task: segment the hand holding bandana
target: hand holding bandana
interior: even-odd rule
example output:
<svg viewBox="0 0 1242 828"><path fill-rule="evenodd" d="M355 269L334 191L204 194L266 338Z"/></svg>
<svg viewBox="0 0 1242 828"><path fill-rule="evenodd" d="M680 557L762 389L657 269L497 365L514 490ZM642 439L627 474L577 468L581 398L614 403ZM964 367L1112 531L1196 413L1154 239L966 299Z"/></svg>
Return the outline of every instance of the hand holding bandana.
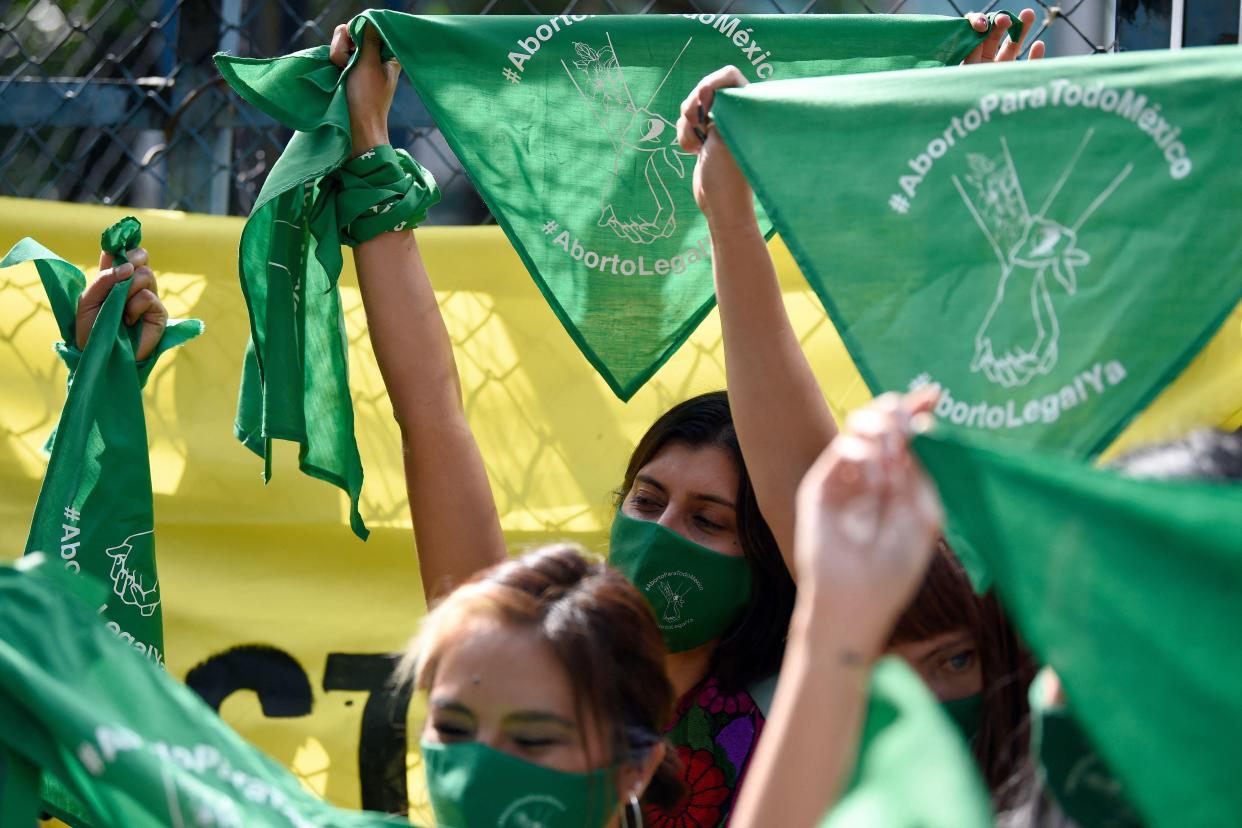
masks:
<svg viewBox="0 0 1242 828"><path fill-rule="evenodd" d="M84 349L77 351L79 300L85 284L84 274L31 239L23 239L0 262L2 268L33 260L45 287L64 340L55 346L70 368L69 393L49 449L51 457L33 517L25 552L42 551L73 575L90 574L112 585L111 593L100 614L111 631L156 665L164 661L159 584L155 556L149 460L141 389L162 354L202 332L199 320L170 320L150 357L137 363L134 355L143 340L141 319L132 325L123 324L131 285L128 277L113 284L92 323ZM102 245L117 263L138 246L142 238L138 221L130 217L103 232Z"/></svg>
<svg viewBox="0 0 1242 828"><path fill-rule="evenodd" d="M961 61L985 36L962 18L791 15L742 17L728 14L689 16L422 17L370 10L350 23L351 39L360 44L364 28L378 32L386 54L399 60L452 148L575 342L620 397L628 399L688 337L714 304L707 222L695 207L690 185L694 159L675 145L677 102L703 73L731 61L757 79L945 65ZM242 98L296 132L266 181L241 239L240 273L252 320L252 345L246 360L236 431L239 439L265 458L273 437L300 442L302 470L350 492L354 531L366 535L356 506L363 476L354 438L340 309L334 288L340 238L333 230L324 177L339 169L351 150L350 114L339 72L321 47L270 60L217 56L219 71ZM421 207L433 202L429 188Z"/></svg>

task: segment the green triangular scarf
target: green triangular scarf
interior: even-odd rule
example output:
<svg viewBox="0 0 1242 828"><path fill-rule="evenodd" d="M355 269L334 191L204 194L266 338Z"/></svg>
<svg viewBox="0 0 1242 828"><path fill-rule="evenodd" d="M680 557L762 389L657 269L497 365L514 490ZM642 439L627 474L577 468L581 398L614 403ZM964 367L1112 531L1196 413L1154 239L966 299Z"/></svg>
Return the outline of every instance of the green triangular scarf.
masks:
<svg viewBox="0 0 1242 828"><path fill-rule="evenodd" d="M93 606L66 591L61 573L40 571L59 564L54 555L45 560L26 557L21 568L0 567L0 751L36 767L78 799L88 822L98 825L157 828L173 825L350 828L409 825L404 819L370 812L343 811L313 797L288 771L241 739L196 694L161 671L149 669L140 657L94 619Z"/></svg>
<svg viewBox="0 0 1242 828"><path fill-rule="evenodd" d="M921 679L898 657L886 657L877 663L870 684L871 693L852 784L822 822L820 828L990 828L993 822L986 789L975 762L960 734Z"/></svg>
<svg viewBox="0 0 1242 828"><path fill-rule="evenodd" d="M122 322L129 281L114 285L102 307L83 351L75 349L77 303L86 282L82 272L30 238L18 242L0 263L3 268L32 260L46 289L63 341L55 346L70 368L69 391L50 449L51 455L30 528L25 552L41 551L71 574L95 576L112 586L98 613L111 631L154 664L164 664L161 602L155 556L150 469L141 389L162 354L202 333L202 323L197 320L170 320L156 351L140 364L133 359L142 322L129 327ZM138 220L129 218L105 232L103 241L117 261L141 243Z"/></svg>
<svg viewBox="0 0 1242 828"><path fill-rule="evenodd" d="M691 193L694 158L676 147L674 126L681 100L706 73L733 62L754 80L943 65L958 62L984 37L960 18L772 15L483 17L456 16L421 17L371 10L350 23L356 42L368 20L401 64L451 146L575 342L622 400L630 397L688 337L714 304L708 231ZM269 60L216 56L221 74L241 97L296 133L268 177L243 233L239 265L252 325L252 341L246 357L236 431L245 444L264 456L273 437L302 443L301 468L350 492L354 531L366 535L356 508L363 475L353 434L344 333L333 268L339 269L339 240L329 223L313 223L320 181L344 162L350 151L348 114L340 72L329 62L327 46Z"/></svg>
<svg viewBox="0 0 1242 828"><path fill-rule="evenodd" d="M1242 297L1242 168L1237 161L1237 135L1242 129L1242 51L1232 46L776 83L721 94L714 107L717 123L799 265L825 305L867 384L876 393L937 381L944 389L936 414L948 425L1087 456L1096 454L1184 368Z"/></svg>
<svg viewBox="0 0 1242 828"><path fill-rule="evenodd" d="M936 481L947 508L958 516L959 527L993 576L999 596L1033 652L1060 675L1074 715L1149 823L1155 827L1231 825L1242 811L1242 787L1237 784L1237 738L1242 729L1242 652L1235 643L1242 615L1242 484L1138 480L1055 457L1012 453L946 436L918 437L916 451Z"/></svg>

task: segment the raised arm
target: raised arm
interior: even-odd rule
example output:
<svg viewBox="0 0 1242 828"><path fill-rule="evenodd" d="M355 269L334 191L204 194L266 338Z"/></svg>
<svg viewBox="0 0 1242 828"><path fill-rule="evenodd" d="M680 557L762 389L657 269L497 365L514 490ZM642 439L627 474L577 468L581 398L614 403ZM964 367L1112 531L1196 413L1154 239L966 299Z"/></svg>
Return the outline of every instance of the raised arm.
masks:
<svg viewBox="0 0 1242 828"><path fill-rule="evenodd" d="M789 570L793 573L794 499L800 480L837 432L835 423L787 315L776 272L754 211L752 191L725 144L699 113L709 113L716 89L747 85L739 69L729 66L704 77L683 104L677 132L682 148L699 155L694 174L695 197L708 220L712 241L713 269L723 335L728 393L735 427L760 508L778 543Z"/></svg>
<svg viewBox="0 0 1242 828"><path fill-rule="evenodd" d="M913 596L927 568L942 515L937 493L907 449L910 420L931 410L937 395L925 390L900 399L886 394L849 418L845 431L810 469L798 492L796 546L799 592L776 694L732 819L735 828L775 825L797 828L816 826L841 793L852 769L866 707L871 666L882 651L898 617Z"/></svg>
<svg viewBox="0 0 1242 828"><path fill-rule="evenodd" d="M506 549L494 500L478 446L467 422L451 342L413 232L384 233L355 247L354 256L373 349L401 431L405 477L424 592L429 602L484 568L505 559ZM362 52L346 83L354 154L388 143L387 116L401 68L394 62L380 62L378 34L368 26ZM332 60L343 67L355 48L345 26L337 27L332 41Z"/></svg>
<svg viewBox="0 0 1242 828"><path fill-rule="evenodd" d="M677 136L684 151L699 154L694 176L695 197L707 217L712 238L714 278L723 334L728 392L738 437L759 505L793 573L794 503L799 482L836 433L836 425L788 317L774 266L754 213L752 192L729 150L710 124L710 111L717 89L746 86L748 82L737 68L729 66L706 76L683 102ZM999 15L991 34L966 58L966 63L1012 61L1020 54L1022 44L1003 38L1012 21ZM974 12L967 17L978 31L987 30L987 16ZM1023 10L1024 38L1036 18L1033 10ZM1036 41L1029 52L1032 60L1043 56L1044 44Z"/></svg>

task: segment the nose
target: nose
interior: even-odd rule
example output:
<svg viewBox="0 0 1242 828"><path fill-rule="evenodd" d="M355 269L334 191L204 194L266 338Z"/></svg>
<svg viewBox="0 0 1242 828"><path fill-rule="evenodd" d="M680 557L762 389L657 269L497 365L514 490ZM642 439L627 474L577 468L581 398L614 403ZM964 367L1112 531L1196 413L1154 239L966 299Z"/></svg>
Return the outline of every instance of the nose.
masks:
<svg viewBox="0 0 1242 828"><path fill-rule="evenodd" d="M478 742L498 751L503 751L505 747L503 743L503 734L498 728L490 729L481 726L476 734Z"/></svg>
<svg viewBox="0 0 1242 828"><path fill-rule="evenodd" d="M682 520L682 516L678 507L670 503L661 514L657 522L662 527L674 532L679 532L678 528Z"/></svg>

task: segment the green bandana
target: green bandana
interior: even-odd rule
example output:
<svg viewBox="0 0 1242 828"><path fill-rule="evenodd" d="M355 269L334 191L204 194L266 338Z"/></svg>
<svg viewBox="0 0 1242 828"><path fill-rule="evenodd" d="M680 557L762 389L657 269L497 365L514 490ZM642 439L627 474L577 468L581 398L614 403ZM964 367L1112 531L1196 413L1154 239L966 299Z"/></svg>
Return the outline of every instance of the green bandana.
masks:
<svg viewBox="0 0 1242 828"><path fill-rule="evenodd" d="M637 520L618 512L613 522L608 562L627 577L644 595L652 607L668 650L675 653L694 649L722 636L740 616L750 601L752 582L751 566L744 557L725 555L695 543L653 521Z"/></svg>
<svg viewBox="0 0 1242 828"><path fill-rule="evenodd" d="M134 358L142 322L129 327L122 322L130 281L115 284L104 302L83 352L76 351L76 311L85 282L82 272L29 238L10 249L0 268L33 261L40 275L64 340L56 347L70 368L69 392L50 448L51 456L33 518L25 552L43 551L72 575L89 574L110 585L109 597L99 605L99 613L108 630L154 664L163 665L164 653L160 592L155 557L150 470L141 388L161 354L201 333L199 320L170 320L156 351L140 364ZM125 252L140 246L140 227L137 220L129 217L103 233L102 245L117 260L124 261Z"/></svg>
<svg viewBox="0 0 1242 828"><path fill-rule="evenodd" d="M1042 671L1030 689L1031 729L1031 753L1038 761L1041 779L1063 812L1080 825L1095 828L1141 828L1141 823L1127 799L1120 783L1097 752L1068 709L1044 705L1040 688L1043 675Z"/></svg>
<svg viewBox="0 0 1242 828"><path fill-rule="evenodd" d="M741 17L729 14L692 16L416 16L370 10L350 23L356 43L369 20L396 56L449 143L577 345L620 397L627 400L689 336L714 304L707 228L691 194L694 159L676 145L674 126L681 100L705 74L732 62L753 80L941 65L960 61L983 37L961 18L792 15ZM362 477L354 439L340 306L335 290L336 232L306 219L322 175L340 166L350 149L347 108L339 70L330 63L326 46L267 61L217 55L218 70L243 99L297 132L270 173L243 233L239 266L252 323L252 347L247 354L236 431L245 444L265 456L270 438L302 442L302 469L350 491L355 532L366 532L355 510Z"/></svg>
<svg viewBox="0 0 1242 828"><path fill-rule="evenodd" d="M1181 371L1242 298L1242 246L1237 242L1242 219L1242 167L1237 163L1236 132L1242 118L1242 52L1233 46L765 84L721 93L713 108L718 126L802 270L819 295L869 387L875 393L937 382L944 388L935 413L952 426L1089 457L1098 452Z"/></svg>
<svg viewBox="0 0 1242 828"><path fill-rule="evenodd" d="M965 442L951 435L917 437L915 450L936 482L948 511L958 514L961 529L994 577L999 597L1035 655L1059 674L1079 722L1149 824L1156 826L1230 825L1242 811L1242 786L1237 785L1237 734L1242 732L1242 654L1233 638L1242 621L1242 485L1138 480L1059 458L1014 453Z"/></svg>
<svg viewBox="0 0 1242 828"><path fill-rule="evenodd" d="M982 719L982 693L977 693L958 699L941 702L941 707L952 721L968 745L972 743L980 730Z"/></svg>
<svg viewBox="0 0 1242 828"><path fill-rule="evenodd" d="M224 78L248 101L296 132L269 174L243 230L239 254L239 272L251 322L251 338L246 351L235 429L238 439L265 459L264 480L271 475L271 439L282 439L300 443L299 465L303 472L336 485L349 494L351 528L364 540L369 533L357 509L364 476L355 438L345 330L337 281L342 267L341 244L355 245L386 231L416 227L440 197L432 176L401 150L378 146L351 160L349 119L342 74L328 59L325 46L275 64L299 69L291 74L269 73L271 61L218 57L217 63Z"/></svg>
<svg viewBox="0 0 1242 828"><path fill-rule="evenodd" d="M877 662L871 681L871 692L852 783L821 824L821 828L991 828L993 822L986 790L974 761L956 729L921 679L900 658L889 656Z"/></svg>
<svg viewBox="0 0 1242 828"><path fill-rule="evenodd" d="M0 753L42 770L45 782L55 780L80 802L81 813L69 817L74 823L135 828L202 825L268 828L372 828L409 825L405 819L372 813L339 810L314 797L285 769L242 740L195 693L147 663L96 620L94 610L110 585L46 570L59 562L31 555L16 568L0 566Z"/></svg>
<svg viewBox="0 0 1242 828"><path fill-rule="evenodd" d="M0 746L0 825L25 826L35 825L41 810L38 793L39 787L39 771L35 766Z"/></svg>
<svg viewBox="0 0 1242 828"><path fill-rule="evenodd" d="M524 761L479 743L438 744L424 741L421 745L430 800L434 810L438 828L567 828L602 828L617 810L618 798L615 780L610 769L604 768L588 773L571 773L552 769Z"/></svg>

